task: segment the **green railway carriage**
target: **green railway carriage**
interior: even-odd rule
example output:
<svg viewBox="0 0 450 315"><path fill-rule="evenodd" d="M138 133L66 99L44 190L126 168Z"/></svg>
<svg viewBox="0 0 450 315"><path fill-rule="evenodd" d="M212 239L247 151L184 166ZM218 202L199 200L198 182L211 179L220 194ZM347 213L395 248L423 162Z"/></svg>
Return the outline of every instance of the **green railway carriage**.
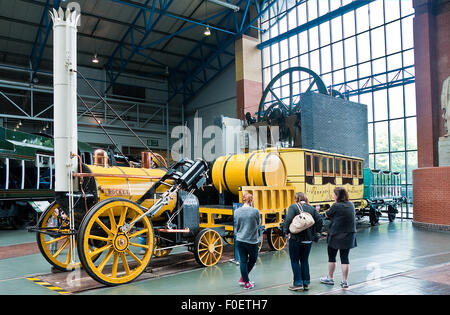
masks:
<svg viewBox="0 0 450 315"><path fill-rule="evenodd" d="M398 212L398 207L407 201L405 197L402 194L402 190L401 173L385 170L371 169L367 168L363 170L364 186L364 192L363 197L367 202L367 206L363 209L362 213L369 216L370 222L373 225L377 224L382 213L387 213L389 221L393 222Z"/></svg>
<svg viewBox="0 0 450 315"><path fill-rule="evenodd" d="M15 227L21 223L25 223L36 219L36 211L39 212L38 201L48 201L54 199L54 168L53 145L53 138L49 136L32 134L8 129L0 127L0 222ZM90 164L92 160L93 149L87 144L83 143L79 143L79 153L83 161Z"/></svg>

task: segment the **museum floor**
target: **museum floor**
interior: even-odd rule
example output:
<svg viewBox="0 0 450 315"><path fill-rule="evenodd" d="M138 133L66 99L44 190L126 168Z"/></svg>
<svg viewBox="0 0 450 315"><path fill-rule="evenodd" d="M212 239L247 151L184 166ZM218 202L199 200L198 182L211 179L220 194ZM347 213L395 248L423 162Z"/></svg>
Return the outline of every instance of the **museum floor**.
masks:
<svg viewBox="0 0 450 315"><path fill-rule="evenodd" d="M413 227L410 221L397 220L393 223L383 222L378 226L372 227L365 225L358 228L358 247L352 250L350 254L351 267L349 280L350 286L346 291L340 288L339 283L341 279L339 262L334 286L329 286L319 283L319 277L327 275L327 267L326 242L322 240L313 246L310 257L311 279L310 291L304 292L290 292L287 287L291 284L292 275L287 247L279 252L263 252L259 257L255 268L251 273L251 280L255 282L255 288L251 290L244 290L236 284L240 276L239 266L227 260L211 268L197 268L153 278L141 279L129 284L115 287L97 287L87 290L75 291L68 294L83 294L124 295L128 294L165 295L181 294L185 295L208 295L212 294L225 295L261 295L360 294L387 295L406 294L450 294L450 234L443 232L432 232ZM23 230L10 230L2 229L0 233L0 294L57 295L62 293L51 289L50 285L57 286L58 282L46 286L37 284L33 279L39 279L50 273L50 266L36 249L34 241L36 236ZM72 276L68 273L59 279L64 279Z"/></svg>

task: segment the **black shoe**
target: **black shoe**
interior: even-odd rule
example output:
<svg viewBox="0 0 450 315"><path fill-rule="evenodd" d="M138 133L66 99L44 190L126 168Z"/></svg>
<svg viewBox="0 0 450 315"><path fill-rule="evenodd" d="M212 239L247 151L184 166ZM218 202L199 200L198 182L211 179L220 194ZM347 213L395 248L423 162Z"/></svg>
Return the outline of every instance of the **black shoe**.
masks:
<svg viewBox="0 0 450 315"><path fill-rule="evenodd" d="M307 291L308 289L309 291L309 285L303 285L303 290Z"/></svg>

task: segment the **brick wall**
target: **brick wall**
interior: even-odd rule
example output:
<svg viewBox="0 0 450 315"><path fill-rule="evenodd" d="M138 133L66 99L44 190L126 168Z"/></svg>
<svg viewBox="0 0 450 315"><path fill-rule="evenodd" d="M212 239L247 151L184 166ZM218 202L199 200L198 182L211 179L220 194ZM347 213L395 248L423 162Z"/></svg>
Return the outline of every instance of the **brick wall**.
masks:
<svg viewBox="0 0 450 315"><path fill-rule="evenodd" d="M413 171L413 179L414 183L413 187L414 205L414 209L413 220L416 222L450 226L450 167L431 167L427 168L420 168Z"/></svg>

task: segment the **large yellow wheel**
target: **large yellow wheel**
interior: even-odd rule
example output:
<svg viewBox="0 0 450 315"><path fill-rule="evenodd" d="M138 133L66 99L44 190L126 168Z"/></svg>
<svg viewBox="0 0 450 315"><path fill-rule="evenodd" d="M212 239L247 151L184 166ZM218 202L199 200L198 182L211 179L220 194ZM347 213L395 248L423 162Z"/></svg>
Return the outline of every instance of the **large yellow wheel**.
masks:
<svg viewBox="0 0 450 315"><path fill-rule="evenodd" d="M108 285L117 285L130 282L137 278L145 269L149 263L153 253L154 241L154 235L151 223L146 216L134 224L127 232L123 232L121 228L125 223L129 223L144 213L139 206L128 200L120 198L112 198L103 201L94 206L83 219L78 234L78 251L81 262L83 266L91 277L101 283ZM93 251L90 250L89 245L93 241L97 248ZM139 252L142 248L144 251L142 258L138 258ZM144 245L139 242L139 237L143 237L145 241Z"/></svg>
<svg viewBox="0 0 450 315"><path fill-rule="evenodd" d="M194 244L194 255L197 262L201 265L206 267L215 265L220 259L222 255L223 249L223 244L222 239L218 232L214 230L210 229L204 229L196 236Z"/></svg>
<svg viewBox="0 0 450 315"><path fill-rule="evenodd" d="M269 246L272 250L280 251L284 248L286 244L288 239L284 237L283 237L281 229L277 228L270 228L268 232L267 238Z"/></svg>
<svg viewBox="0 0 450 315"><path fill-rule="evenodd" d="M75 264L71 264L71 259L74 254L71 249L70 242L70 229L69 218L59 206L56 202L52 202L49 206L42 214L39 219L37 226L40 230L44 230L50 233L55 233L54 235L50 235L42 233L36 233L36 240L40 251L46 260L57 269L62 271L66 271L81 267L81 264L78 260Z"/></svg>
<svg viewBox="0 0 450 315"><path fill-rule="evenodd" d="M161 243L161 241L159 237L155 237L156 242L155 240L154 256L160 258L168 256L172 250L173 249L166 249L160 250L162 249L159 249L163 247Z"/></svg>

